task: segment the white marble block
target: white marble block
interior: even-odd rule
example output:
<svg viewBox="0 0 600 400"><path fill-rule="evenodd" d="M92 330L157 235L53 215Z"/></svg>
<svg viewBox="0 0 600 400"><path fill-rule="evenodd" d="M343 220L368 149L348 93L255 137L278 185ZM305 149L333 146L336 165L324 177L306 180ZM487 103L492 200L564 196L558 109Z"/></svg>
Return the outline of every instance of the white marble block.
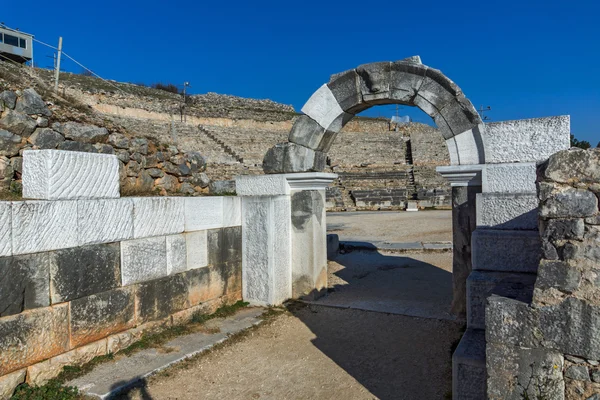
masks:
<svg viewBox="0 0 600 400"><path fill-rule="evenodd" d="M140 282L147 281L167 276L167 259L166 240L164 236L157 237L138 239L121 242L121 265L122 285L124 286Z"/></svg>
<svg viewBox="0 0 600 400"><path fill-rule="evenodd" d="M227 196L229 197L223 197L223 227L241 226L241 198L239 197Z"/></svg>
<svg viewBox="0 0 600 400"><path fill-rule="evenodd" d="M187 260L186 239L184 234L179 234L177 235L171 235L166 237L167 266L167 274L170 275L186 271L187 269Z"/></svg>
<svg viewBox="0 0 600 400"><path fill-rule="evenodd" d="M134 210L134 238L140 238L158 236L181 233L184 231L184 198L170 197L144 197L139 198L133 198Z"/></svg>
<svg viewBox="0 0 600 400"><path fill-rule="evenodd" d="M324 84L315 92L313 94L302 108L301 111L313 119L323 128L328 129L337 119L345 114L335 97L327 85Z"/></svg>
<svg viewBox="0 0 600 400"><path fill-rule="evenodd" d="M262 197L243 197L242 202L242 244L243 298L252 304L259 305L277 305L292 297L291 229L291 206L289 196L264 196Z"/></svg>
<svg viewBox="0 0 600 400"><path fill-rule="evenodd" d="M271 174L269 175L240 175L236 177L236 192L238 196L269 196L290 194L290 188L285 174Z"/></svg>
<svg viewBox="0 0 600 400"><path fill-rule="evenodd" d="M536 193L536 163L507 163L505 164L486 164L482 171L482 188L483 192L507 193Z"/></svg>
<svg viewBox="0 0 600 400"><path fill-rule="evenodd" d="M13 245L13 254L21 254L32 253L78 246L79 242L77 228L77 201L20 201L12 203L12 223Z"/></svg>
<svg viewBox="0 0 600 400"><path fill-rule="evenodd" d="M187 232L218 228L223 227L223 197L219 196L213 197L191 197L185 198L185 231Z"/></svg>
<svg viewBox="0 0 600 400"><path fill-rule="evenodd" d="M486 154L486 163L502 163L543 161L556 152L570 148L570 116L562 116L497 122L486 124L485 136Z"/></svg>
<svg viewBox="0 0 600 400"><path fill-rule="evenodd" d="M28 150L23 153L23 168L22 181L24 198L49 200L70 199L118 198L120 194L119 187L119 160L115 155L53 150Z"/></svg>
<svg viewBox="0 0 600 400"><path fill-rule="evenodd" d="M11 224L12 216L12 207L11 202L6 201L2 201L0 204L0 256L10 256L12 253L12 222Z"/></svg>
<svg viewBox="0 0 600 400"><path fill-rule="evenodd" d="M481 193L476 195L476 218L477 228L482 227L492 229L515 230L537 230L538 214L538 200L536 194L519 193L517 194L492 193Z"/></svg>
<svg viewBox="0 0 600 400"><path fill-rule="evenodd" d="M79 241L80 245L115 242L133 238L133 200L129 198L123 198L121 199L112 199L82 200L77 202L78 231Z"/></svg>
<svg viewBox="0 0 600 400"><path fill-rule="evenodd" d="M208 264L208 251L207 230L197 231L185 233L187 257L187 270L195 269L207 266Z"/></svg>

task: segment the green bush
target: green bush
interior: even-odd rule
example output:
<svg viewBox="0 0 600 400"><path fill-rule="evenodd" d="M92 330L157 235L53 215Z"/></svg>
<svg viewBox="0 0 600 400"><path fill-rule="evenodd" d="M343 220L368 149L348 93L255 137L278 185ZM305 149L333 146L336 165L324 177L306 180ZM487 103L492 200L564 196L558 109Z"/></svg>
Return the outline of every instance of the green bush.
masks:
<svg viewBox="0 0 600 400"><path fill-rule="evenodd" d="M63 386L56 380L50 380L48 383L42 386L31 386L27 384L23 384L18 387L10 400L77 400L82 398L77 388L70 386Z"/></svg>

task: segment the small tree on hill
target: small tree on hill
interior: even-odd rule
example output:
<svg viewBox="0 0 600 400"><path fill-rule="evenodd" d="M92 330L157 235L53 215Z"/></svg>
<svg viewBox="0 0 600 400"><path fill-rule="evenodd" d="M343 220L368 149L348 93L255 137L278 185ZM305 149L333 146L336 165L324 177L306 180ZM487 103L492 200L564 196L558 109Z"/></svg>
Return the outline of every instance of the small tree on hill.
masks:
<svg viewBox="0 0 600 400"><path fill-rule="evenodd" d="M576 147L584 149L588 149L591 148L591 144L587 141L581 141L575 138L576 137L572 134L570 135L571 141L571 147Z"/></svg>

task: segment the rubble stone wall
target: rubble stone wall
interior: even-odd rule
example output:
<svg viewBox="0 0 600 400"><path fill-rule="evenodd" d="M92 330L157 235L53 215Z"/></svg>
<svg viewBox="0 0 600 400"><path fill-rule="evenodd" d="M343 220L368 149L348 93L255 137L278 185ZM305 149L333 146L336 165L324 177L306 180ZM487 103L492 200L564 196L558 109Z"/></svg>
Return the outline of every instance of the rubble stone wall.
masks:
<svg viewBox="0 0 600 400"><path fill-rule="evenodd" d="M556 153L538 167L539 226L542 245L542 254L531 302L524 302L499 296L490 297L486 308L487 372L487 392L490 399L515 399L532 398L555 399L600 399L600 212L598 206L600 194L600 153L598 149L590 150L571 149Z"/></svg>

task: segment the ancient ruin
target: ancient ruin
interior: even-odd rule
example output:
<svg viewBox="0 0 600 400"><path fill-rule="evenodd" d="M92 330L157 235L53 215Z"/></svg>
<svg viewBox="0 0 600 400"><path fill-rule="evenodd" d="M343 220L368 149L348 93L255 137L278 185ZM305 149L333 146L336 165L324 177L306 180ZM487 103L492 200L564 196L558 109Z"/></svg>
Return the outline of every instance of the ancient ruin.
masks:
<svg viewBox="0 0 600 400"><path fill-rule="evenodd" d="M600 393L598 334L598 297L600 154L597 150L569 150L570 118L562 116L485 124L460 88L440 71L422 64L418 56L399 61L368 64L334 75L310 97L299 116L289 109L268 103L255 104L273 117L258 111L252 118L225 119L200 99L184 123L149 99L147 107L124 111L128 96L68 90L91 108L104 112L105 120L84 114L80 122L57 116L33 88L0 92L0 186L7 190L22 187L22 197L0 202L0 265L7 271L0 287L0 397L7 397L20 382L42 383L57 375L64 365L79 364L129 346L144 333L189 320L197 311L210 311L241 299L256 305L275 305L300 296L319 297L327 286L326 209L405 209L409 200L421 207L452 207L454 313L466 315L467 329L453 356L453 399L594 398ZM439 129L415 125L399 132L388 131L382 121L353 119L357 113L382 103L417 106L431 117ZM375 149L361 167L361 151L346 159L344 146L354 147L365 127L380 133L370 138ZM145 136L133 134L135 127L148 128Z"/></svg>

